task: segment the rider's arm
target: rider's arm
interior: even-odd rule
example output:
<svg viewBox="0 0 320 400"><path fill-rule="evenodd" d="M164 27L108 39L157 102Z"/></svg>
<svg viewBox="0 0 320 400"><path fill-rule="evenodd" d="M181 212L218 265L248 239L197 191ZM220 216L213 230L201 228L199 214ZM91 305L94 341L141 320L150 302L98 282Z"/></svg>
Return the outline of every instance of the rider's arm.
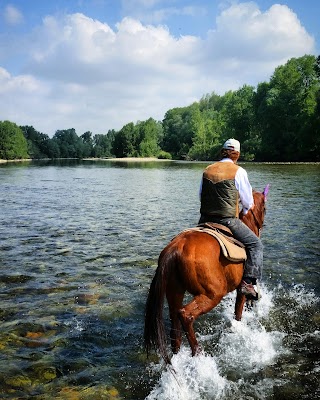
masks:
<svg viewBox="0 0 320 400"><path fill-rule="evenodd" d="M242 167L239 167L235 177L235 183L237 190L238 190L243 209L243 213L245 214L247 213L249 209L254 207L254 203L251 184L250 184L247 173Z"/></svg>

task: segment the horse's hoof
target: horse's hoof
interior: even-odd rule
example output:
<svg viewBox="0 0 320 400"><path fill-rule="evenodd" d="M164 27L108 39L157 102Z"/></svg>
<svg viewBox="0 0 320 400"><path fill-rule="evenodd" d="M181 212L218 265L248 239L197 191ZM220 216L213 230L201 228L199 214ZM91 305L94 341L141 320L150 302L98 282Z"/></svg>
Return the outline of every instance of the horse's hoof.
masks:
<svg viewBox="0 0 320 400"><path fill-rule="evenodd" d="M200 355L202 353L202 349L201 346L197 345L195 349L192 350L192 355L193 357L196 356Z"/></svg>

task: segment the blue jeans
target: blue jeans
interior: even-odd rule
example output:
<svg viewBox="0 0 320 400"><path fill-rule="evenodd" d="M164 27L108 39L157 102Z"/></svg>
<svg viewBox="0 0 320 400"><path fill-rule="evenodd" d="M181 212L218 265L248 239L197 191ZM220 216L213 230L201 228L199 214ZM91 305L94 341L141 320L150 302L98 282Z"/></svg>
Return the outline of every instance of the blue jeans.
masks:
<svg viewBox="0 0 320 400"><path fill-rule="evenodd" d="M247 257L244 268L244 272L243 276L250 278L261 279L262 274L263 260L263 246L261 241L240 219L236 218L219 218L202 215L198 223L210 222L214 222L219 223L228 227L231 231L236 239L243 243L246 249Z"/></svg>

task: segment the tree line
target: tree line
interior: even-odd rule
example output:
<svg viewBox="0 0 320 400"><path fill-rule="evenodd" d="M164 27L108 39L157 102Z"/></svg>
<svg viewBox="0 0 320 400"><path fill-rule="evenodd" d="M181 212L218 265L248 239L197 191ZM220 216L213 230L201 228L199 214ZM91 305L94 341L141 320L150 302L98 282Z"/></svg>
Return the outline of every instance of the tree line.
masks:
<svg viewBox="0 0 320 400"><path fill-rule="evenodd" d="M201 100L186 107L173 108L167 111L162 121L157 121L151 118L145 121L131 122L125 125L118 131L110 130L105 134L93 134L89 131L78 136L75 129L58 130L52 138L30 126L17 126L14 122L6 121L0 122L0 158L4 159L31 158L36 159L45 158L132 157L151 157L193 160L212 160L216 159L223 142L232 136L241 142L241 159L249 161L320 161L320 56L306 55L299 58L292 58L286 64L276 68L269 82L261 82L256 87L245 85L236 91L229 91L222 95L213 93L203 96Z"/></svg>

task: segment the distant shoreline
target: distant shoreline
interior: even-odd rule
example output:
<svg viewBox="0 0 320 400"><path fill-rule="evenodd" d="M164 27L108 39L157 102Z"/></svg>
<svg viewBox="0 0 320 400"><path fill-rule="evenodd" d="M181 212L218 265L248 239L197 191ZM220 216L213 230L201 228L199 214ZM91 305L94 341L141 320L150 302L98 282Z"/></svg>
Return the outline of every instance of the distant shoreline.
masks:
<svg viewBox="0 0 320 400"><path fill-rule="evenodd" d="M100 161L123 162L171 162L185 162L204 163L211 164L219 160L210 160L204 161L196 160L188 161L172 159L159 159L155 157L124 157L122 158L84 158L80 161ZM320 164L320 162L314 161L305 162L293 161L280 161L276 162L270 161L239 161L239 164L256 164L254 163L263 164L285 165L296 164L309 164L316 165ZM0 164L8 163L23 162L42 161L65 160L81 160L76 158L58 158L56 159L18 159L10 160L0 159Z"/></svg>
<svg viewBox="0 0 320 400"><path fill-rule="evenodd" d="M144 162L157 161L161 162L166 161L177 162L196 163L200 163L211 164L220 160L189 160L167 159L161 159L150 157L141 158L137 157L125 157L123 158L86 158L82 160L91 161L113 161L118 162L116 161L127 162L140 162L140 161ZM280 161L276 162L272 161L239 161L239 164L269 164L279 165L280 164L288 165L293 164L320 164L320 162L314 161L300 161L302 162L296 161Z"/></svg>
<svg viewBox="0 0 320 400"><path fill-rule="evenodd" d="M178 160L166 159L161 159L154 157L124 157L122 158L85 158L82 160L95 161L116 161L135 162L140 162L138 161L146 162L161 161L159 162L168 161L176 161Z"/></svg>
<svg viewBox="0 0 320 400"><path fill-rule="evenodd" d="M12 160L0 159L0 163L4 163L17 162L34 161L31 159L16 159Z"/></svg>
<svg viewBox="0 0 320 400"><path fill-rule="evenodd" d="M126 157L122 158L85 158L81 159L83 161L124 161L128 162L141 161L145 162L156 161L174 161L176 160L160 159L159 159L155 157ZM56 159L14 159L12 160L0 159L0 163L18 162L35 161L40 161L65 160L72 160L72 159L76 160L80 160L80 159L76 158L58 158Z"/></svg>

